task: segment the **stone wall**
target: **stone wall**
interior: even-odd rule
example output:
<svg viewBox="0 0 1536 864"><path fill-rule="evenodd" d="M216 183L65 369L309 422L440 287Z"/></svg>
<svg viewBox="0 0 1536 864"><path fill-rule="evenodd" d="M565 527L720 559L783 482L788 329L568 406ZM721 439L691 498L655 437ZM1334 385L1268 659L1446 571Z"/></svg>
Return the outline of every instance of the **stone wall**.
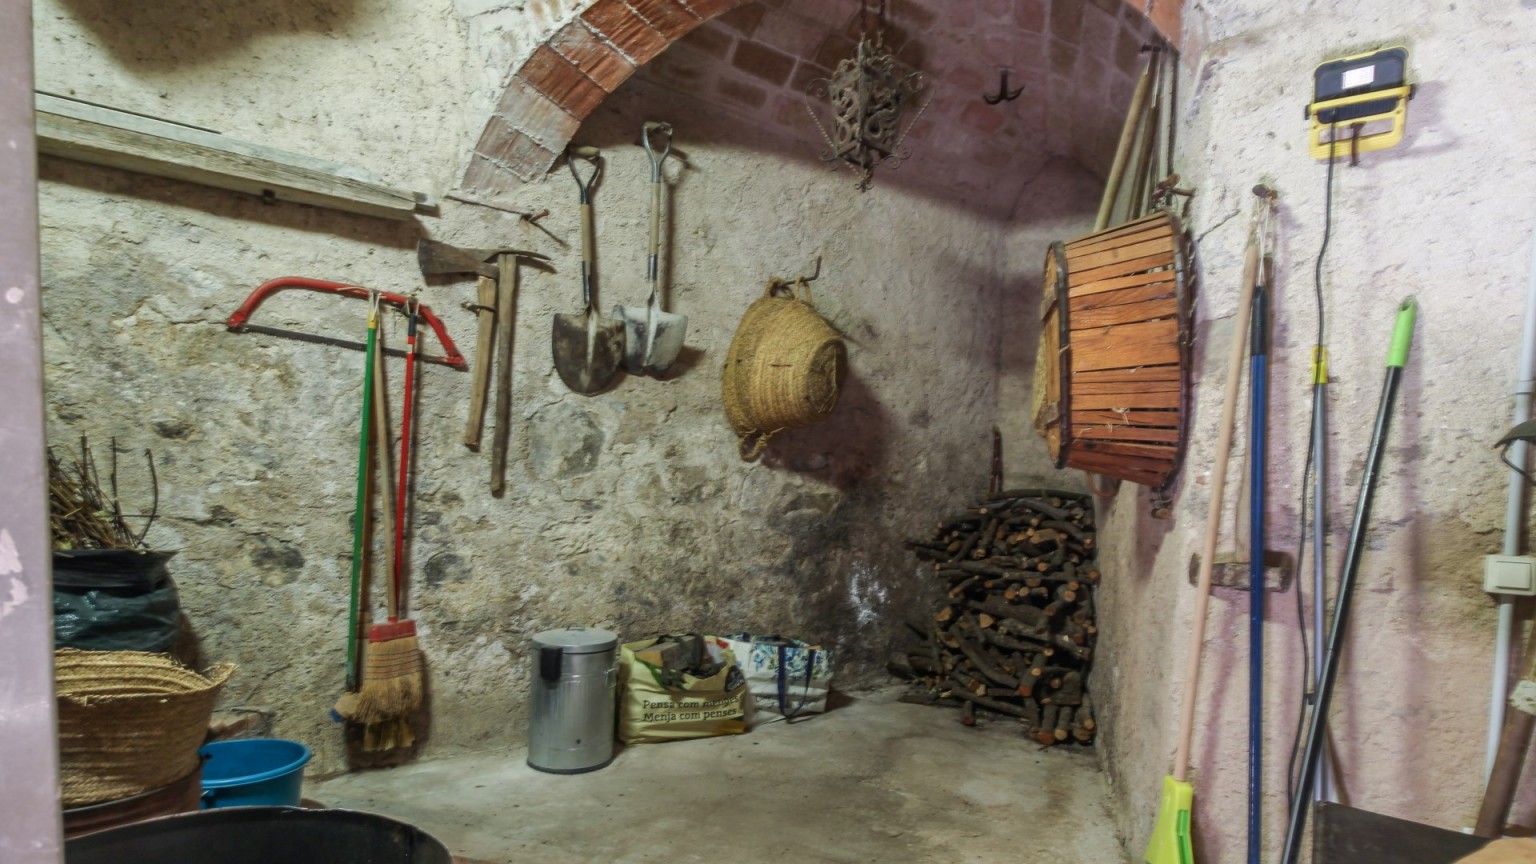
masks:
<svg viewBox="0 0 1536 864"><path fill-rule="evenodd" d="M1343 800L1356 807L1451 828L1470 824L1480 798L1495 608L1481 589L1481 555L1499 551L1507 473L1490 447L1508 427L1532 228L1531 207L1518 195L1536 179L1525 90L1536 23L1528 9L1487 2L1414 6L1378 2L1297 8L1247 0L1221 0L1204 4L1186 26L1186 94L1178 166L1198 189L1191 226L1200 238L1196 375L1191 442L1171 523L1149 520L1143 498L1123 493L1104 519L1103 651L1095 679L1111 691L1104 723L1107 761L1122 801L1121 826L1138 853L1152 828L1160 779L1170 768L1194 592L1186 577L1206 525L1210 472L1234 310L1254 183L1267 182L1280 193L1267 511L1273 548L1294 552L1310 399L1308 361L1316 328L1311 271L1322 240L1325 166L1307 154L1302 116L1316 65L1329 59L1401 43L1410 49L1410 74L1419 84L1403 144L1335 171L1334 224L1323 279L1331 356L1327 561L1336 575L1361 477L1396 304L1410 294L1420 301L1418 324L1377 493L1331 725ZM1247 772L1247 594L1218 588L1210 607L1193 762L1199 858L1232 861L1242 854ZM1285 766L1301 684L1294 593L1272 594L1266 617L1265 847L1277 855L1285 821ZM1245 424L1240 419L1224 523L1230 527L1245 473ZM1511 821L1530 826L1535 802L1526 793Z"/></svg>
<svg viewBox="0 0 1536 864"><path fill-rule="evenodd" d="M525 273L518 305L509 496L488 496L488 458L460 445L470 377L432 365L421 369L410 564L412 610L429 663L432 709L422 754L521 744L528 636L571 623L612 627L629 638L683 629L779 631L833 644L845 687L875 680L903 613L929 589L899 541L984 485L997 396L1002 301L1018 228L933 178L921 193L882 182L863 195L800 142L746 125L697 98L637 77L600 104L575 136L608 154L596 202L600 308L643 302L647 159L635 142L642 119L673 121L682 158L670 164L664 271L671 307L691 319L686 359L666 381L628 378L597 398L569 394L552 369L550 317L579 308L576 188L565 168L522 187L512 204L549 213L536 228L505 212L443 197L441 215L403 224L290 205L51 159L42 166L45 343L52 442L66 446L84 431L102 448L116 435L129 509L147 506L137 452L155 450L161 497L151 545L180 551L173 566L205 659L240 663L224 704L273 711L273 733L310 743L322 774L349 764L341 731L326 715L341 689L362 356L342 349L225 331L221 323L257 283L299 274L422 295L467 351L473 343L472 281L421 283L413 248L420 233L467 246L510 244L551 255L557 274ZM452 190L503 72L578 10L551 3L498 8L439 0L238 6L193 1L131 10L97 0L36 0L39 87L366 168L388 183L438 194ZM849 340L851 373L836 414L822 426L781 434L761 464L743 464L719 406L719 369L736 322L770 276L800 273L822 255L816 303ZM288 293L262 306L263 323L350 338L363 335L363 304ZM1094 182L1066 162L1050 162L1032 188L1078 190ZM917 154L901 172L942 176L943 163ZM401 322L389 314L384 338L399 346ZM400 367L390 370L397 418Z"/></svg>

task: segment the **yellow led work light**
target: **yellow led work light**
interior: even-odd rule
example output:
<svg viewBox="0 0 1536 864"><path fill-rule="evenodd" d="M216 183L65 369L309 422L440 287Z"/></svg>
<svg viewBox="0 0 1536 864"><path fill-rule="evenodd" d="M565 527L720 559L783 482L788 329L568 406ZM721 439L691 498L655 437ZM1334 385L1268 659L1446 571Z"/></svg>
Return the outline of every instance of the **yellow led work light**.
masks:
<svg viewBox="0 0 1536 864"><path fill-rule="evenodd" d="M1400 46L1325 62L1315 69L1313 102L1305 109L1310 122L1309 151L1314 158L1321 159L1386 149L1399 144L1403 137L1408 103L1415 87L1406 79L1407 49Z"/></svg>

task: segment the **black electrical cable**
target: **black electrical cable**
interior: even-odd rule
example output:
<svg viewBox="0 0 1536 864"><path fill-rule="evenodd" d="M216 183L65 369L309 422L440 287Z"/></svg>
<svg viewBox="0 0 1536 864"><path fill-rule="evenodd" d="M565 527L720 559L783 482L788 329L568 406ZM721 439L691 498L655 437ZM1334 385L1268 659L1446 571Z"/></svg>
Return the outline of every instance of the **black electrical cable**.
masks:
<svg viewBox="0 0 1536 864"><path fill-rule="evenodd" d="M1295 564L1297 628L1302 649L1303 696L1299 708L1287 772L1287 800L1294 806L1297 764L1309 709L1314 699L1314 681L1310 668L1311 664L1302 587L1301 573L1308 532L1308 491L1315 448L1324 444L1316 440L1316 402L1314 398L1310 412L1307 453L1301 485L1299 513L1300 521ZM1323 266L1331 235L1331 213L1335 156L1333 144L1337 123L1330 124L1330 150L1325 184L1324 235L1315 263L1314 283L1317 318L1317 332L1316 345L1319 353L1325 344L1325 306L1322 282ZM1325 357L1314 355L1314 363L1325 363ZM1313 549L1313 556L1325 555L1324 549ZM1324 603L1325 597L1314 597L1314 603ZM1313 518L1319 518L1315 512Z"/></svg>

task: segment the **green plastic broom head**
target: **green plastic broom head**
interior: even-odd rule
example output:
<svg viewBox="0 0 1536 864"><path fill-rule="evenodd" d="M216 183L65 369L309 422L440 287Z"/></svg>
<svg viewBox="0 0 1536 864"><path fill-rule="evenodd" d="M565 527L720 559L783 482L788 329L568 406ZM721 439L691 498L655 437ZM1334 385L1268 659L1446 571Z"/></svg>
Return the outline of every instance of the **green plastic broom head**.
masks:
<svg viewBox="0 0 1536 864"><path fill-rule="evenodd" d="M1164 776L1157 824L1150 839L1144 858L1146 864L1193 864L1193 857L1190 832L1193 789L1189 783L1180 781L1171 776Z"/></svg>

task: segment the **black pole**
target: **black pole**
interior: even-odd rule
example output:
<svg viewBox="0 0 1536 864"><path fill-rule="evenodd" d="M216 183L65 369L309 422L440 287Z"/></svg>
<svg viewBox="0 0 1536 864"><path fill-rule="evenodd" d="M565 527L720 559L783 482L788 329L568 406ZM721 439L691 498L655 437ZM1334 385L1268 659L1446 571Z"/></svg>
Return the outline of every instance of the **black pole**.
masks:
<svg viewBox="0 0 1536 864"><path fill-rule="evenodd" d="M1408 352L1417 304L1410 298L1399 306L1385 378L1352 526L1327 646L1326 659L1311 715L1301 775L1291 806L1289 825L1282 860L1283 864L1294 864L1298 860L1327 723L1327 718L1336 680L1359 564L1365 546L1367 526L1399 383Z"/></svg>

